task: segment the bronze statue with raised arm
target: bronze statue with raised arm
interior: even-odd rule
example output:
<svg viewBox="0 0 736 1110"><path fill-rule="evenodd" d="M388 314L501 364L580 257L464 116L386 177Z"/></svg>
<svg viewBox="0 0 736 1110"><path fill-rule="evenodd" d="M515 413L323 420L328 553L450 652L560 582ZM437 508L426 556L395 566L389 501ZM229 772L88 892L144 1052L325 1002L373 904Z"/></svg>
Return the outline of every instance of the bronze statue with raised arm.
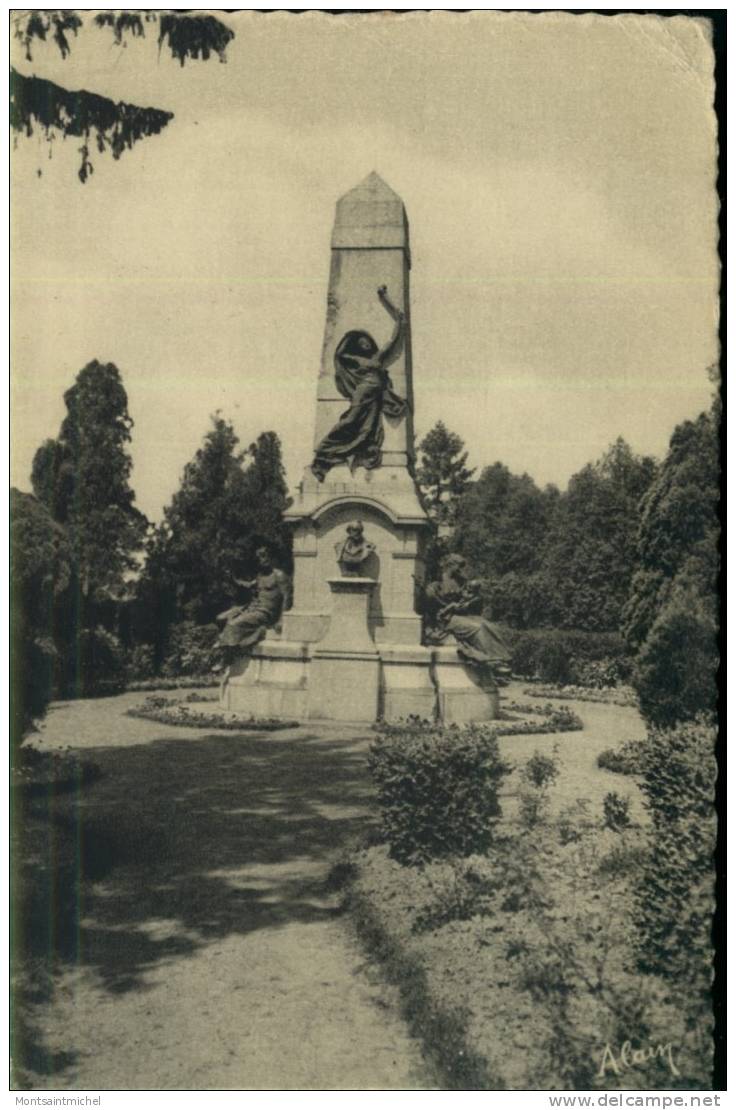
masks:
<svg viewBox="0 0 736 1110"><path fill-rule="evenodd" d="M380 301L395 323L394 332L388 344L381 351L369 332L358 330L347 331L335 350L335 379L338 390L350 403L350 407L342 414L338 422L318 445L311 468L316 478L321 482L332 466L347 463L353 472L359 465L371 470L381 465L381 451L384 435L382 416L397 419L405 415L408 403L394 393L387 368L400 354L404 342L405 328L405 314L395 307L388 296L386 286L381 286L377 292Z"/></svg>

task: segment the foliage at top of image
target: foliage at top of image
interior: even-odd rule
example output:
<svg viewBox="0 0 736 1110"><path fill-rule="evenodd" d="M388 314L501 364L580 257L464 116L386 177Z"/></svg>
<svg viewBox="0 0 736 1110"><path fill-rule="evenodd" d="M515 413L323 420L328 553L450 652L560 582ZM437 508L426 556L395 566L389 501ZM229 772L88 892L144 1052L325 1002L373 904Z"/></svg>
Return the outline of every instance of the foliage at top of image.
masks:
<svg viewBox="0 0 736 1110"><path fill-rule="evenodd" d="M65 33L70 31L76 36L78 31L83 25L83 21L75 12L68 10L37 10L32 12L18 13L13 16L15 37L23 44L26 60L32 61L31 45L34 39L45 42L49 33L60 51L63 59L72 51Z"/></svg>
<svg viewBox="0 0 736 1110"><path fill-rule="evenodd" d="M111 28L116 45L126 46L124 36L145 37L144 23L159 23L159 48L166 43L172 55L183 66L187 58L207 61L214 52L222 62L226 62L226 47L234 37L234 32L213 15L197 15L150 11L143 12L143 20L139 11L103 11L94 17L93 24L99 28ZM15 38L22 42L27 61L33 61L31 49L34 39L45 43L49 37L59 48L62 58L66 58L72 50L66 33L70 31L76 36L84 21L76 12L68 10L37 10L16 12L13 16Z"/></svg>
<svg viewBox="0 0 736 1110"><path fill-rule="evenodd" d="M112 29L116 45L127 46L124 37L128 33L133 37L145 37L144 25L140 15L136 12L120 11L104 11L97 14L94 19L95 25L101 28L108 27ZM149 22L156 18L154 13L147 12L144 19Z"/></svg>
<svg viewBox="0 0 736 1110"><path fill-rule="evenodd" d="M187 57L197 59L208 60L211 54L215 53L223 64L226 60L226 48L235 33L213 16L193 16L169 13L160 15L159 24L159 47L166 41L173 57L177 58L183 66Z"/></svg>
<svg viewBox="0 0 736 1110"><path fill-rule="evenodd" d="M62 136L82 137L85 141L80 149L82 163L78 174L83 184L93 171L88 142L93 136L99 154L109 147L115 160L119 159L124 150L143 138L160 133L173 117L173 113L152 108L143 108L124 102L115 102L105 97L84 90L70 91L50 81L33 76L27 77L11 68L10 89L10 126L29 137L34 133L34 125L42 129L47 139L51 139L54 131Z"/></svg>
<svg viewBox="0 0 736 1110"><path fill-rule="evenodd" d="M93 138L99 154L109 148L116 160L139 139L159 133L174 116L171 112L152 107L142 107L108 98L85 90L70 91L43 77L22 75L11 69L11 128L29 138L37 125L50 143L59 135L81 137L85 140L80 150L82 158L78 176L83 185L93 172L90 143ZM115 45L127 47L126 37L145 38L144 23L159 22L158 51L166 44L171 54L183 66L187 59L207 61L214 53L225 63L227 46L235 32L211 15L146 12L143 19L137 11L103 11L94 17L93 27L112 29ZM64 60L72 53L68 33L76 35L85 22L77 13L66 10L19 11L13 15L14 35L23 45L27 62L33 60L31 46L34 41L54 41Z"/></svg>

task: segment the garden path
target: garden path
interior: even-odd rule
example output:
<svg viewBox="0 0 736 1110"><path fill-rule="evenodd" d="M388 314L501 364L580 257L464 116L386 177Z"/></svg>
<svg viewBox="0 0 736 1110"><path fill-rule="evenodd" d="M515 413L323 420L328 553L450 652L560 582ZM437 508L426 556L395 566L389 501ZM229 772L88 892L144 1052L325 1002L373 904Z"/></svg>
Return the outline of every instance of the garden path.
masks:
<svg viewBox="0 0 736 1110"><path fill-rule="evenodd" d="M42 747L73 750L99 765L104 775L75 798L59 798L50 823L49 851L56 851L56 835L76 843L84 882L70 884L81 892L57 941L65 956L51 999L36 1003L30 1015L33 1044L22 1069L32 1089L66 1090L133 1089L308 1089L347 1090L438 1089L436 1079L400 1016L399 998L364 957L339 914L338 897L327 892L324 881L335 854L365 827L371 807L366 765L367 732L346 727L290 730L269 734L180 728L127 717L124 710L143 701L143 694L131 693L114 698L54 704L44 726ZM558 743L562 773L552 789L553 809L587 797L597 811L608 789L630 794L635 807L641 806L634 783L596 767L597 752L640 733L643 727L636 710L592 703L564 702L583 717L585 730L566 734L501 737L501 750L518 766L537 750L549 753ZM504 788L504 816L514 819L517 770ZM530 701L519 683L504 689L503 703Z"/></svg>

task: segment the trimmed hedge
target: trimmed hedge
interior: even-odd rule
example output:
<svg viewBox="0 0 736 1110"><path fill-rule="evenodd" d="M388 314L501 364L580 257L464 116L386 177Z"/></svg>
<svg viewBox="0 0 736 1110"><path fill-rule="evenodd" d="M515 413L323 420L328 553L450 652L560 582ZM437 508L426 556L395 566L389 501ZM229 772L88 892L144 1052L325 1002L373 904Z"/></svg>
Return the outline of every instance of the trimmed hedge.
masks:
<svg viewBox="0 0 736 1110"><path fill-rule="evenodd" d="M643 970L658 973L706 994L710 988L712 965L711 925L714 907L715 791L716 765L715 756L716 728L703 719L666 730L651 730L642 748L643 779L641 787L652 823L650 850L639 872L636 919L640 941L640 963Z"/></svg>
<svg viewBox="0 0 736 1110"><path fill-rule="evenodd" d="M417 864L450 856L465 856L486 851L492 843L495 824L502 812L497 798L500 781L512 768L501 759L496 732L484 725L443 728L425 728L409 725L405 728L383 729L372 743L369 754L369 766L378 794L383 828L393 858L404 864Z"/></svg>
<svg viewBox="0 0 736 1110"><path fill-rule="evenodd" d="M610 689L602 689L595 691L579 686L566 686L540 685L535 687L526 688L523 692L529 696L552 698L559 700L569 700L614 705L624 707L638 707L638 701L634 690L626 685Z"/></svg>

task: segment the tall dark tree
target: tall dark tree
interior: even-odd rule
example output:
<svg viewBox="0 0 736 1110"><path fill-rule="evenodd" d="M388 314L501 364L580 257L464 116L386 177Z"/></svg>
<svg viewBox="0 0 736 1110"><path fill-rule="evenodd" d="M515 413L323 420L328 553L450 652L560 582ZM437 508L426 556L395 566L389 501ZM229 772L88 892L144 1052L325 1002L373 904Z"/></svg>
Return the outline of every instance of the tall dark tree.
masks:
<svg viewBox="0 0 736 1110"><path fill-rule="evenodd" d="M719 496L719 409L716 402L711 410L678 426L672 436L669 451L658 476L644 498L638 540L639 563L623 613L623 632L636 655L634 679L645 716L655 725L668 726L713 710L715 703L715 678L717 667L718 600L717 595L719 521L717 511Z"/></svg>
<svg viewBox="0 0 736 1110"><path fill-rule="evenodd" d="M656 474L656 463L651 457L637 457L620 437L597 463L588 465L572 477L557 506L541 569L542 578L548 598L547 622L559 628L614 632L619 628L622 611L637 564L637 538L642 498Z"/></svg>
<svg viewBox="0 0 736 1110"><path fill-rule="evenodd" d="M473 570L486 583L486 594L493 617L519 628L538 626L543 621L547 599L539 574L552 521L559 497L557 489L551 485L542 491L527 474L513 475L506 466L498 462L483 471L479 479L471 485L458 501L452 546L465 556Z"/></svg>
<svg viewBox="0 0 736 1110"><path fill-rule="evenodd" d="M246 450L239 449L239 441L230 422L215 414L202 446L185 468L180 487L165 510L164 519L150 540L145 570L139 585L140 607L150 627L140 629L139 636L157 644L160 652L167 626L179 620L207 623L237 598L236 578L248 578L255 570L255 549L264 541L271 545L280 564L290 566L290 544L281 516L289 503L279 440L274 432L265 432Z"/></svg>
<svg viewBox="0 0 736 1110"><path fill-rule="evenodd" d="M424 438L420 445L420 463L417 473L417 479L423 494L427 510L433 522L437 525L451 526L454 522L457 500L467 489L475 471L466 466L468 456L463 440L455 433L449 431L443 422L439 421Z"/></svg>
<svg viewBox="0 0 736 1110"><path fill-rule="evenodd" d="M58 653L53 640L58 608L71 583L71 553L64 528L53 520L47 508L33 496L12 488L10 496L10 598L11 624L10 665L11 745L14 753L34 719L41 717L52 694L54 674L57 668Z"/></svg>
<svg viewBox="0 0 736 1110"><path fill-rule="evenodd" d="M128 448L133 422L128 412L127 396L117 366L95 360L80 371L74 385L63 395L67 411L57 439L46 441L38 450L33 460L32 482L35 495L48 509L52 517L66 528L80 603L79 624L86 628L97 615L97 607L123 593L126 577L138 567L137 555L142 548L147 528L146 517L134 506L135 496L130 484L132 463Z"/></svg>

